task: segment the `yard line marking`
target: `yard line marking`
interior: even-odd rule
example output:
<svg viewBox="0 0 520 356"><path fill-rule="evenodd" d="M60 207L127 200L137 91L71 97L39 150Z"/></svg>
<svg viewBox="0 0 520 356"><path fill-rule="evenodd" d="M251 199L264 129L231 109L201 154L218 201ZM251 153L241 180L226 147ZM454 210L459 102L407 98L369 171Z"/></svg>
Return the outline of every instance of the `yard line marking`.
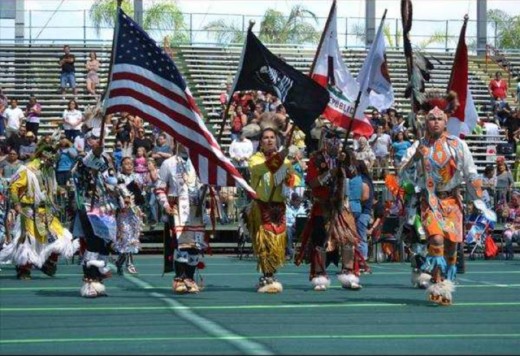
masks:
<svg viewBox="0 0 520 356"><path fill-rule="evenodd" d="M85 311L125 311L129 310L136 311L165 310L183 311L200 310L239 310L281 309L324 308L362 308L367 307L371 308L378 307L405 307L410 305L405 303L332 303L326 304L322 303L318 304L311 303L307 304L290 304L278 305L268 304L246 305L225 305L203 306L186 306L174 301L159 293L150 293L159 298L163 298L171 302L169 306L107 306L97 307L95 306L81 307L14 307L0 308L0 313L28 312ZM452 305L451 307L456 307L479 306L485 307L508 306L520 306L520 302L460 302ZM425 301L423 306L431 306L431 303Z"/></svg>
<svg viewBox="0 0 520 356"><path fill-rule="evenodd" d="M274 305L270 304L244 305L226 305L204 306L185 306L179 303L179 305L171 306L113 306L107 306L97 307L93 306L87 307L32 307L24 308L20 307L6 308L1 308L0 312L9 312L28 311L32 312L41 311L49 312L60 311L90 311L94 310L101 311L105 310L106 311L112 310L116 311L131 310L216 310L239 309L243 310L252 309L288 309L311 308L323 308L346 307L352 308L359 307L391 307L404 306L407 304L389 303L362 303L316 304L312 303L308 304L294 304Z"/></svg>
<svg viewBox="0 0 520 356"><path fill-rule="evenodd" d="M266 340L270 340L275 339L279 340L290 339L316 339L320 340L327 339L419 339L441 338L444 339L465 338L469 339L490 338L504 339L509 338L515 339L520 337L520 333L512 334L484 334L473 333L469 334L426 334L422 335L418 334L385 334L379 335L375 334L351 335L329 335L318 335L314 334L310 335L255 335L247 336L247 339ZM96 342L123 342L164 341L220 341L224 340L229 341L245 341L246 337L238 335L232 336L178 337L173 336L157 337L134 337L128 338L124 337L118 338L84 338L34 339L4 339L0 340L0 344L23 344L46 343Z"/></svg>
<svg viewBox="0 0 520 356"><path fill-rule="evenodd" d="M462 281L469 282L477 283L481 283L484 285L492 287L508 287L508 284L504 284L496 283L485 281L478 281L473 279L463 278L459 278L461 277L457 278Z"/></svg>
<svg viewBox="0 0 520 356"><path fill-rule="evenodd" d="M77 289L77 286L64 286L60 287L0 287L0 292L32 291L59 290L73 290ZM459 288L490 288L494 287L509 288L516 288L520 287L520 284L500 284L488 283L480 281L480 283L485 283L483 284L457 284L456 287ZM166 290L172 289L168 287L157 287L151 286L149 287L143 287L143 289ZM467 282L479 282L474 280L466 279L459 278L459 280ZM329 289L342 289L342 286L330 286ZM114 287L112 288L125 289L125 287Z"/></svg>
<svg viewBox="0 0 520 356"><path fill-rule="evenodd" d="M213 321L196 314L192 311L193 307L186 306L176 300L172 299L161 293L151 292L150 295L164 302L168 307L168 309L175 311L177 315L208 334L228 341L239 350L245 354L252 355L270 355L274 354L263 345L252 341L243 336L236 334ZM142 280L133 276L125 275L123 277L139 287L148 289L153 286Z"/></svg>

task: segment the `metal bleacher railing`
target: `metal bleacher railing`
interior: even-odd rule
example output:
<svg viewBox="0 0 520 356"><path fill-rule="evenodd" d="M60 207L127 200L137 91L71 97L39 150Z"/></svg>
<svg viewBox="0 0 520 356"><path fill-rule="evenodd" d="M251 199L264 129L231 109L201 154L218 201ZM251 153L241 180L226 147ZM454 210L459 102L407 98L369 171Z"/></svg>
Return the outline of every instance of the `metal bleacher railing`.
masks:
<svg viewBox="0 0 520 356"><path fill-rule="evenodd" d="M16 43L36 44L40 43L55 44L68 43L73 44L98 42L102 43L111 42L113 27L101 26L98 30L94 25L87 6L75 6L79 9L34 9L20 10L23 14L18 16L20 24L24 25L23 38L17 38ZM245 34L250 20L261 23L263 16L259 15L203 13L183 13L183 19L184 25L181 31L185 34L186 44L223 45L215 40L216 30L205 29L205 25L214 21L223 20ZM450 52L455 49L463 19L434 20L428 19L414 19L414 28L411 34L412 43L420 46L426 45L427 50ZM337 20L338 30L338 38L341 46L352 48L365 48L365 17L343 17L339 16ZM401 22L400 18L387 18L385 31L389 48L399 49L402 45ZM14 20L0 20L0 43L15 43L15 25ZM469 20L466 38L471 50L476 50L473 45L476 41L477 24L476 20ZM165 28L151 27L148 32L158 42L171 31ZM488 42L496 45L498 36L494 22L489 21L487 26ZM326 21L326 17L317 17L317 21L308 19L318 31L322 30ZM307 43L314 48L317 43ZM14 17L14 10L3 10L12 12ZM147 12L145 8L144 18ZM376 23L381 19L377 18Z"/></svg>

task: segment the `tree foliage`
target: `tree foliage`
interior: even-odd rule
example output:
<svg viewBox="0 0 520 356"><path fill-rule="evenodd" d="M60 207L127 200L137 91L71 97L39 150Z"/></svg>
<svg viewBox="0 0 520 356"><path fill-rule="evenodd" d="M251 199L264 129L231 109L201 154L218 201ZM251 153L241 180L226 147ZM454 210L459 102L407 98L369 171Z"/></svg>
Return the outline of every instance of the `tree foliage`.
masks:
<svg viewBox="0 0 520 356"><path fill-rule="evenodd" d="M209 32L209 36L213 37L217 42L221 44L238 43L243 43L245 38L245 34L241 26L235 23L229 23L229 21L225 19L221 19L211 22L202 28Z"/></svg>
<svg viewBox="0 0 520 356"><path fill-rule="evenodd" d="M315 29L314 25L307 20L311 19L314 24L318 24L317 16L312 12L308 10L303 6L298 4L292 7L289 16L284 16L281 12L271 9L267 10L260 24L260 31L259 38L266 43L288 43L286 44L318 43L321 33Z"/></svg>
<svg viewBox="0 0 520 356"><path fill-rule="evenodd" d="M487 14L489 21L496 32L496 43L495 47L505 49L520 49L520 15L512 16L504 11L496 9L490 9Z"/></svg>
<svg viewBox="0 0 520 356"><path fill-rule="evenodd" d="M160 0L152 3L151 7L145 9L143 16L143 27L146 31L153 32L158 32L162 35L164 33L171 43L181 43L189 41L189 32L182 13L174 0ZM96 0L89 10L89 14L97 34L99 34L102 27L113 27L115 23L117 6L115 0ZM125 13L132 17L134 16L133 0L123 0L121 6Z"/></svg>
<svg viewBox="0 0 520 356"><path fill-rule="evenodd" d="M317 18L314 13L306 9L301 5L296 5L291 8L290 14L286 16L278 10L269 9L265 12L260 23L260 29L259 38L266 43L279 43L290 44L295 43L299 44L306 43L317 43L320 37L321 33L317 31L313 24L317 24ZM204 30L211 31L210 35L222 44L243 42L246 30L233 23L228 23L224 18L210 23L204 27Z"/></svg>

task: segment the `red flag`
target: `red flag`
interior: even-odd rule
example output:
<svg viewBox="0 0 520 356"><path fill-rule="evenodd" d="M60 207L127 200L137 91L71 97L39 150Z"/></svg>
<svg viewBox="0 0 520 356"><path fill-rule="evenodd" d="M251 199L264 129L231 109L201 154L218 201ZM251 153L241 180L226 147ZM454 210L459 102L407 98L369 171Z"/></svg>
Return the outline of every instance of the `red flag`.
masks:
<svg viewBox="0 0 520 356"><path fill-rule="evenodd" d="M453 115L453 116L464 122L464 111L467 97L468 75L468 58L467 47L465 41L465 37L467 22L467 16L466 16L461 30L456 51L449 83L448 89L457 92L460 105L459 106Z"/></svg>
<svg viewBox="0 0 520 356"><path fill-rule="evenodd" d="M456 51L448 87L448 91L452 90L457 93L460 104L456 110L449 119L447 128L449 133L457 136L470 134L477 122L478 116L469 88L468 77L469 79L468 68L468 53L465 38L468 16L466 15L462 26Z"/></svg>

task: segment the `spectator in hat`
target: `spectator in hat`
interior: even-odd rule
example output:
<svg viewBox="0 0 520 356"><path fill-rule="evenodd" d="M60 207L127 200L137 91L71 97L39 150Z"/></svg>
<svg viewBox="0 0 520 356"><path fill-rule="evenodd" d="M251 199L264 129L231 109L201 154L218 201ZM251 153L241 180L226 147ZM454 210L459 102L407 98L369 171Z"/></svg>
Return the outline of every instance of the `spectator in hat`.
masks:
<svg viewBox="0 0 520 356"><path fill-rule="evenodd" d="M36 149L36 137L33 132L29 131L26 135L26 141L20 146L19 153L20 159L25 162L27 162L32 159Z"/></svg>

